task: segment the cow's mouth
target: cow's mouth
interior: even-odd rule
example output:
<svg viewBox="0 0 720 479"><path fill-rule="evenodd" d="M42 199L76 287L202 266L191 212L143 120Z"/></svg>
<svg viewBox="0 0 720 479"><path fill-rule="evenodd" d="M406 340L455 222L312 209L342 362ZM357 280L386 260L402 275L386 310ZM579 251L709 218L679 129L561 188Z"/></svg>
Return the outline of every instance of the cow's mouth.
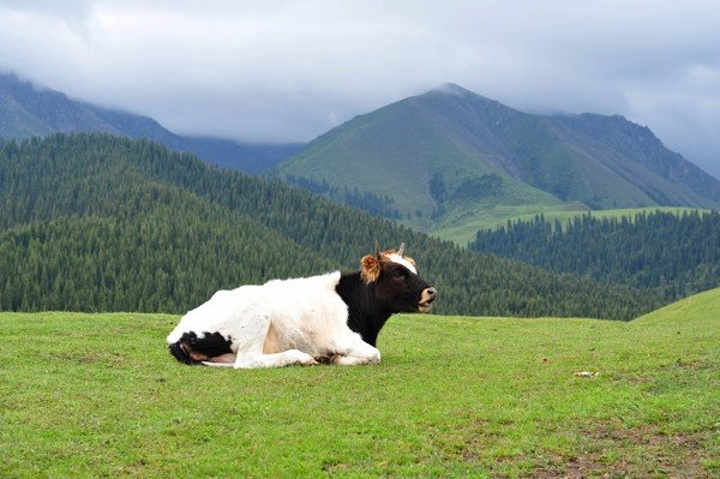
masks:
<svg viewBox="0 0 720 479"><path fill-rule="evenodd" d="M429 312L432 307L432 306L434 299L425 302L419 303L418 308L419 312L424 313Z"/></svg>
<svg viewBox="0 0 720 479"><path fill-rule="evenodd" d="M433 303L437 297L437 291L434 287L430 287L423 290L421 296L420 301L418 304L418 310L423 313L428 312L431 308Z"/></svg>

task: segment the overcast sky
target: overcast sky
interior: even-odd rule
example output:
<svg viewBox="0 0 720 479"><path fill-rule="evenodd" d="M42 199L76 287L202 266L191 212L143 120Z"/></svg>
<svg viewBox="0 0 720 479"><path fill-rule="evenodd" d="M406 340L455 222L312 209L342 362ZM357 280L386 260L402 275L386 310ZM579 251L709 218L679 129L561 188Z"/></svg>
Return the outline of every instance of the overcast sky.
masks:
<svg viewBox="0 0 720 479"><path fill-rule="evenodd" d="M652 130L666 145L720 178L720 17L717 0L496 0L397 1L345 0L151 0L0 0L0 71L9 72L89 102L151 116L176 133L228 137L245 141L307 141L350 118L450 81L522 111L534 113L585 113L620 114Z"/></svg>

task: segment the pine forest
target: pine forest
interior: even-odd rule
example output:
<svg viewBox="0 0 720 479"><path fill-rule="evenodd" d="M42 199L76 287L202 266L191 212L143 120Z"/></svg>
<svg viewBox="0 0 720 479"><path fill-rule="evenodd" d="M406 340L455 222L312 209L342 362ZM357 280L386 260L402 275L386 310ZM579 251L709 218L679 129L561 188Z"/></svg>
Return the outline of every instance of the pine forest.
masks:
<svg viewBox="0 0 720 479"><path fill-rule="evenodd" d="M720 213L716 211L694 211L678 214L660 211L639 213L632 217L595 218L592 214L581 215L565 225L557 220L549 222L540 214L531 221L510 222L504 227L494 230L478 231L476 239L471 247L475 250L529 263L557 272L581 275L602 282L631 285L650 291L669 302L702 291L720 286Z"/></svg>

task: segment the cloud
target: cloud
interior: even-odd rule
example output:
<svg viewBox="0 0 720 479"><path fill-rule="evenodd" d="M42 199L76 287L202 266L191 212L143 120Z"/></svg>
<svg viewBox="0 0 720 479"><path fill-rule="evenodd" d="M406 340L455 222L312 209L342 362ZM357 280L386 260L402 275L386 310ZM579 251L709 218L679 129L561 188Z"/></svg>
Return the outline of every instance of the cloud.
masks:
<svg viewBox="0 0 720 479"><path fill-rule="evenodd" d="M465 1L432 2L363 0L266 0L262 2L210 1L23 1L0 1L0 43L13 47L0 49L0 67L87 101L113 106L152 116L174 131L265 141L305 141L354 116L450 81L527 112L618 113L653 129L665 143L720 176L720 141L715 138L720 122L718 77L720 70L720 24L712 1L690 0L644 0L589 2L554 0L545 2Z"/></svg>

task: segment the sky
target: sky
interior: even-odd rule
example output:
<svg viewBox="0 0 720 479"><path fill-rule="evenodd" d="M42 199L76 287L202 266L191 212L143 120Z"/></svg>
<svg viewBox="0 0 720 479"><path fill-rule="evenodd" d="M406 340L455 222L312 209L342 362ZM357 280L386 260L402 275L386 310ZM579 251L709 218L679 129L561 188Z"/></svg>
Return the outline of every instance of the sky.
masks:
<svg viewBox="0 0 720 479"><path fill-rule="evenodd" d="M384 0L191 0L0 0L0 70L67 94L71 98L149 116L178 134L216 136L251 142L306 142L353 117L451 82L529 114L580 113L619 114L650 129L668 146L716 177L720 177L720 17L717 0Z"/></svg>

